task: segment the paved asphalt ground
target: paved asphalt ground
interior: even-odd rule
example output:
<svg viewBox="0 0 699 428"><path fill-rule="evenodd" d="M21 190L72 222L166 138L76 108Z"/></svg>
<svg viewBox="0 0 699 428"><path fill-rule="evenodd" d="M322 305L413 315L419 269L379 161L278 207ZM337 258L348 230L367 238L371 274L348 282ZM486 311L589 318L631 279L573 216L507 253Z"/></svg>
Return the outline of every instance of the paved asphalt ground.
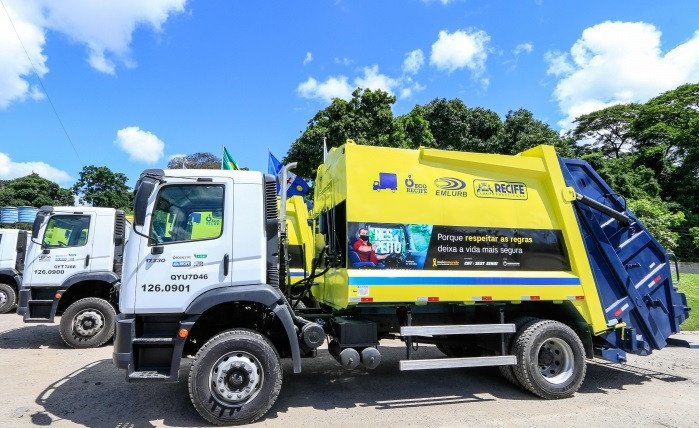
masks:
<svg viewBox="0 0 699 428"><path fill-rule="evenodd" d="M599 361L589 363L585 383L573 398L557 401L544 401L509 384L496 369L461 369L400 373L397 365L405 350L398 343L382 342L383 363L373 372L342 370L324 349L317 359L304 360L303 374L294 375L285 361L282 391L277 402L265 418L255 425L292 427L305 426L536 426L664 426L695 427L699 425L699 349L667 348L648 357L631 357L627 365L614 365ZM17 314L4 314L0 319L0 427L42 425L116 427L171 426L179 427L200 426L203 422L189 402L186 380L187 368L182 369L180 384L129 384L111 362L112 345L97 349L79 350L68 349L60 339L57 325L25 325ZM416 355L437 357L442 355L433 347L423 346ZM679 335L683 339L699 341L698 333Z"/></svg>

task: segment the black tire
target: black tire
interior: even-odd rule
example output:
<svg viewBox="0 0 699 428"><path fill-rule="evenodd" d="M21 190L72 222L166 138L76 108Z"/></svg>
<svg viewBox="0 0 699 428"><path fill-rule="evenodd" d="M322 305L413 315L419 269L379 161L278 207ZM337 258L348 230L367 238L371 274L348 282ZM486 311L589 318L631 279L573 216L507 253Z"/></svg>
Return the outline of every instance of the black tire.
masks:
<svg viewBox="0 0 699 428"><path fill-rule="evenodd" d="M539 320L534 317L525 316L514 319L512 322L515 326L515 333L507 336L506 352L510 355L512 354L514 340L518 332L520 332L527 324ZM515 376L513 366L508 365L498 367L504 378L514 385L521 387L521 385Z"/></svg>
<svg viewBox="0 0 699 428"><path fill-rule="evenodd" d="M568 326L559 322L550 320L543 320L530 323L523 328L516 336L512 352L517 356L517 363L514 367L514 375L523 387L536 395L546 399L558 399L570 397L579 389L584 379L586 371L585 351L582 342L576 333Z"/></svg>
<svg viewBox="0 0 699 428"><path fill-rule="evenodd" d="M218 425L239 425L253 422L265 415L278 398L282 383L282 371L277 351L267 338L252 330L236 329L218 334L202 346L196 355L189 376L189 390L190 398L197 412L208 422ZM243 389L242 385L253 385L249 388Z"/></svg>
<svg viewBox="0 0 699 428"><path fill-rule="evenodd" d="M59 330L61 337L66 344L73 348L89 348L102 346L112 338L115 328L116 311L112 305L104 299L91 297L80 299L73 303L66 309L61 317Z"/></svg>
<svg viewBox="0 0 699 428"><path fill-rule="evenodd" d="M7 313L14 309L17 302L17 295L13 287L9 285L4 283L0 283L0 314Z"/></svg>

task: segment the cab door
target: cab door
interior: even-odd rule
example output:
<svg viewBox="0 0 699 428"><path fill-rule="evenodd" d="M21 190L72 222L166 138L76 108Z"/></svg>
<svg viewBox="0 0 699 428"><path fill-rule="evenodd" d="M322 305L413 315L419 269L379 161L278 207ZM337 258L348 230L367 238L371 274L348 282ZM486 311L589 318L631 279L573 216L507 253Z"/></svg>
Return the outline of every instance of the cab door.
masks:
<svg viewBox="0 0 699 428"><path fill-rule="evenodd" d="M25 263L25 284L32 286L60 286L69 277L77 273L90 271L89 260L92 244L89 238L94 232L94 214L84 213L60 213L49 216L40 233L40 246L35 243L30 245L31 251L27 251L27 259Z"/></svg>
<svg viewBox="0 0 699 428"><path fill-rule="evenodd" d="M138 268L136 274L135 313L182 313L195 297L211 289L231 285L232 229L232 180L226 177L209 179L205 182L186 180L168 179L168 183L161 187L149 206L146 224L150 243L140 246Z"/></svg>

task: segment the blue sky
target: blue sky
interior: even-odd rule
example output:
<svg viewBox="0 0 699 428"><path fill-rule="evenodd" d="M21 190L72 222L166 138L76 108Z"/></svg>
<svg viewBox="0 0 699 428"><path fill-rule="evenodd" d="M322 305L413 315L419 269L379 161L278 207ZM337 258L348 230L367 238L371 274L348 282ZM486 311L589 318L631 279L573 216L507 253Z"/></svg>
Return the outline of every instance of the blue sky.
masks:
<svg viewBox="0 0 699 428"><path fill-rule="evenodd" d="M164 166L172 155L208 150L220 156L224 144L240 165L266 170L268 148L280 159L317 111L328 105L332 96L346 97L356 85L386 89L398 97L393 112L398 115L435 98L460 98L469 106L491 108L503 117L510 110L525 108L556 129L566 129L576 115L619 102L642 101L683 83L699 81L699 1L507 1L446 0L273 2L269 1L139 0L1 0L0 13L0 179L13 178L35 171L66 186L73 185L83 164L105 165L129 176L132 185L142 169ZM79 155L78 159L42 90L36 69Z"/></svg>

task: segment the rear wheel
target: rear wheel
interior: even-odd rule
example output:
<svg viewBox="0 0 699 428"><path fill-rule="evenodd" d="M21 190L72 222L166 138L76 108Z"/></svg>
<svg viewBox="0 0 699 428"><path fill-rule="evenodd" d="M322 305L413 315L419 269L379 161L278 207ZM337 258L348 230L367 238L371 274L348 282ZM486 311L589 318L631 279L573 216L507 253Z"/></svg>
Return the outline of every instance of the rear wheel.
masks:
<svg viewBox="0 0 699 428"><path fill-rule="evenodd" d="M568 326L559 322L550 320L543 320L527 324L518 334L513 345L513 352L517 357L517 363L514 367L514 374L521 385L531 392L543 398L550 399L558 399L572 396L580 387L584 379L586 371L585 353L583 344L577 334Z"/></svg>
<svg viewBox="0 0 699 428"><path fill-rule="evenodd" d="M11 311L15 307L16 303L16 293L13 287L8 284L0 283L0 315Z"/></svg>
<svg viewBox="0 0 699 428"><path fill-rule="evenodd" d="M114 333L115 326L116 312L114 308L110 303L103 299L91 297L81 299L75 302L68 307L63 314L60 321L60 334L65 343L71 347L76 348L87 348L98 347L104 344L111 339Z"/></svg>
<svg viewBox="0 0 699 428"><path fill-rule="evenodd" d="M282 372L278 354L268 339L253 331L238 329L221 333L210 340L198 351L189 375L189 391L191 400L198 413L210 423L218 425L235 425L251 423L263 416L275 402L280 392L282 381Z"/></svg>
<svg viewBox="0 0 699 428"><path fill-rule="evenodd" d="M515 326L515 333L510 335L507 339L506 350L511 356L512 353L513 343L517 334L518 334L523 327L530 323L538 320L537 318L525 316L514 319L512 322ZM521 386L521 385L515 376L513 366L509 365L501 366L498 367L500 371L504 378L514 385Z"/></svg>

